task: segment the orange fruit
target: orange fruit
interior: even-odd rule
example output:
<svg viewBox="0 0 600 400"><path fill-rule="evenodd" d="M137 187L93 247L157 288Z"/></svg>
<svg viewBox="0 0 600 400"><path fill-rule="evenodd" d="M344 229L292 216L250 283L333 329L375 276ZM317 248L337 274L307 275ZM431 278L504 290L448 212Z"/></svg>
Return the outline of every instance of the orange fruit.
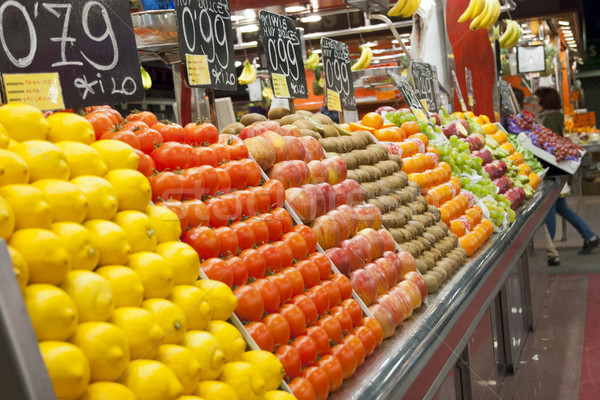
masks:
<svg viewBox="0 0 600 400"><path fill-rule="evenodd" d="M375 112L369 112L363 117L361 121L361 125L369 127L376 129L380 129L382 127L384 120L383 122L383 117L379 114Z"/></svg>

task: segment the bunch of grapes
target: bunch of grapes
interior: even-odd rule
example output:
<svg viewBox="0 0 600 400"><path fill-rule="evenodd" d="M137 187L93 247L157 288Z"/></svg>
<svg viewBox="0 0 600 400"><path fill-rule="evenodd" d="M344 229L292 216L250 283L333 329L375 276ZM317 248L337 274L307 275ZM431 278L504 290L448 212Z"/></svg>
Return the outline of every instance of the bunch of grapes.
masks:
<svg viewBox="0 0 600 400"><path fill-rule="evenodd" d="M514 116L514 121L517 126L522 130L531 130L533 127L534 121L535 123L534 119L527 115L522 113Z"/></svg>
<svg viewBox="0 0 600 400"><path fill-rule="evenodd" d="M503 223L506 215L509 221L514 221L515 217L515 212L509 207L505 209L502 202L495 201L490 198L485 198L482 202L488 209L490 213L490 217L492 221L496 226L500 227ZM504 200L508 201L502 196Z"/></svg>

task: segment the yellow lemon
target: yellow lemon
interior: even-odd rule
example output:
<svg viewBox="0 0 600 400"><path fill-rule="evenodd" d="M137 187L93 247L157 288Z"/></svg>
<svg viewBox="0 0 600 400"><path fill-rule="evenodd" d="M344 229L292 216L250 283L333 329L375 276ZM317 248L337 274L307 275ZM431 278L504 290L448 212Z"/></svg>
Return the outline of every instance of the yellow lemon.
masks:
<svg viewBox="0 0 600 400"><path fill-rule="evenodd" d="M44 117L42 112L36 108L26 104L18 103L9 103L0 107L0 124L2 124L11 138L19 142L36 139L41 140L45 140L50 130L50 125Z"/></svg>
<svg viewBox="0 0 600 400"><path fill-rule="evenodd" d="M9 254L11 258L14 272L22 292L24 293L26 287L29 281L29 268L25 259L17 250L10 246L7 246Z"/></svg>
<svg viewBox="0 0 600 400"><path fill-rule="evenodd" d="M46 120L51 128L46 139L52 142L71 141L87 144L91 144L95 140L95 135L93 127L84 117L73 113L61 112L50 115Z"/></svg>
<svg viewBox="0 0 600 400"><path fill-rule="evenodd" d="M149 400L174 400L181 394L182 386L175 374L169 367L158 361L143 359L130 362L127 374L122 382L135 393L138 399Z"/></svg>
<svg viewBox="0 0 600 400"><path fill-rule="evenodd" d="M132 252L152 251L156 248L157 238L152 226L150 218L144 213L137 211L122 211L117 213L113 219L113 221L123 229L127 235L132 248Z"/></svg>
<svg viewBox="0 0 600 400"><path fill-rule="evenodd" d="M7 240L12 234L14 230L15 224L15 219L14 214L9 204L4 198L0 197L0 238Z"/></svg>
<svg viewBox="0 0 600 400"><path fill-rule="evenodd" d="M157 246L155 252L169 261L173 268L174 280L174 285L185 284L193 284L198 278L200 262L198 254L192 247L185 243L177 241L163 242Z"/></svg>
<svg viewBox="0 0 600 400"><path fill-rule="evenodd" d="M206 400L198 396L192 395L185 395L178 397L177 400Z"/></svg>
<svg viewBox="0 0 600 400"><path fill-rule="evenodd" d="M59 222L51 225L51 229L60 239L65 249L70 253L72 262L72 269L76 270L80 269L93 271L97 265L99 260L99 253L93 245L90 232L80 224L72 222Z"/></svg>
<svg viewBox="0 0 600 400"><path fill-rule="evenodd" d="M196 390L200 375L200 365L194 356L194 355L188 348L173 344L165 344L160 346L157 358L157 360L168 366L175 374L182 386L182 394L192 394Z"/></svg>
<svg viewBox="0 0 600 400"><path fill-rule="evenodd" d="M42 179L53 179L68 180L70 175L69 167L65 156L61 149L55 145L49 142L41 140L29 140L14 147L13 151L21 157L28 164L30 175L30 183Z"/></svg>
<svg viewBox="0 0 600 400"><path fill-rule="evenodd" d="M282 363L279 360L273 353L261 350L254 350L243 353L241 357L242 361L248 362L256 367L265 382L266 391L277 389L280 385L284 375L284 371Z"/></svg>
<svg viewBox="0 0 600 400"><path fill-rule="evenodd" d="M200 365L200 380L213 380L218 378L221 374L225 361L225 355L221 346L217 339L211 333L199 330L194 331L189 331L185 334L182 346L186 347L191 350Z"/></svg>
<svg viewBox="0 0 600 400"><path fill-rule="evenodd" d="M39 344L40 351L50 377L56 397L60 399L75 400L79 398L84 392L90 380L90 369L88 360L82 351L72 344L59 341L46 341Z"/></svg>
<svg viewBox="0 0 600 400"><path fill-rule="evenodd" d="M14 147L18 145L20 143L15 140L11 138L10 137L9 142L8 150L13 151Z"/></svg>
<svg viewBox="0 0 600 400"><path fill-rule="evenodd" d="M297 398L293 395L287 392L279 390L270 390L272 391L267 391L264 396L264 400L297 400Z"/></svg>
<svg viewBox="0 0 600 400"><path fill-rule="evenodd" d="M130 355L131 359L148 358L155 358L157 354L160 341L163 335L162 329L158 326L155 316L145 309L134 307L123 307L115 310L109 322L114 324L123 330L130 346Z"/></svg>
<svg viewBox="0 0 600 400"><path fill-rule="evenodd" d="M91 373L91 381L114 381L120 377L125 371L130 360L129 345L123 331L115 325L104 322L86 322L78 325L74 334L69 341L83 351L89 361Z"/></svg>
<svg viewBox="0 0 600 400"><path fill-rule="evenodd" d="M211 307L212 311L212 319L223 320L227 320L234 311L237 306L237 299L230 288L228 286L221 282L213 280L197 280L194 285L202 290L207 294L205 298Z"/></svg>
<svg viewBox="0 0 600 400"><path fill-rule="evenodd" d="M7 131L1 123L0 125L0 149L5 149L9 148L10 138Z"/></svg>
<svg viewBox="0 0 600 400"><path fill-rule="evenodd" d="M126 169L117 169L109 171L106 175L106 178L113 186L117 193L119 204L119 211L130 210L145 211L150 203L152 196L152 192L150 184L148 180L143 174L136 170Z"/></svg>
<svg viewBox="0 0 600 400"><path fill-rule="evenodd" d="M173 287L173 272L170 263L161 256L151 252L138 252L131 255L127 266L139 274L144 286L144 298L166 298L170 294Z"/></svg>
<svg viewBox="0 0 600 400"><path fill-rule="evenodd" d="M62 141L55 144L64 152L70 171L71 178L88 175L102 177L107 173L108 169L99 153L92 147L86 144L70 141Z"/></svg>
<svg viewBox="0 0 600 400"><path fill-rule="evenodd" d="M104 278L108 281L112 289L116 308L128 306L133 307L140 307L143 301L144 287L141 279L137 273L129 268L115 265L98 268L95 272Z"/></svg>
<svg viewBox="0 0 600 400"><path fill-rule="evenodd" d="M236 392L241 399L250 400L261 400L263 395L267 391L265 381L256 367L247 362L240 361L236 361L225 364L223 368L220 380L230 385Z"/></svg>
<svg viewBox="0 0 600 400"><path fill-rule="evenodd" d="M218 320L209 321L206 331L212 334L219 342L225 354L226 362L239 361L246 348L246 344L240 332L232 325L227 322Z"/></svg>
<svg viewBox="0 0 600 400"><path fill-rule="evenodd" d="M96 321L106 321L110 316L114 309L114 301L111 287L109 283L99 275L93 272L82 270L75 270L68 273L66 278L60 287L68 293L73 299L78 308L79 322Z"/></svg>
<svg viewBox="0 0 600 400"><path fill-rule="evenodd" d="M17 154L8 150L0 149L0 186L15 184L27 184L29 181L29 168L25 160Z"/></svg>
<svg viewBox="0 0 600 400"><path fill-rule="evenodd" d="M32 284L26 288L24 296L25 303L38 341L57 340L62 341L66 340L75 332L78 322L78 313L75 302L66 292L55 286L47 284Z"/></svg>
<svg viewBox="0 0 600 400"><path fill-rule="evenodd" d="M52 221L52 210L50 205L46 200L42 191L30 185L17 184L0 187L0 194L6 201L12 210L15 218L15 230L27 228L49 228Z"/></svg>
<svg viewBox="0 0 600 400"><path fill-rule="evenodd" d="M79 400L137 400L136 396L130 389L123 385L115 382L94 382L89 385L83 395Z"/></svg>
<svg viewBox="0 0 600 400"><path fill-rule="evenodd" d="M92 176L81 176L71 180L71 183L77 186L86 198L88 202L87 220L94 219L104 219L109 220L113 218L117 211L118 205L118 200L117 193L109 182L103 178Z"/></svg>
<svg viewBox="0 0 600 400"><path fill-rule="evenodd" d="M31 229L24 229L14 232L8 244L21 254L27 263L29 270L29 283L47 283L57 285L63 281L71 268L71 260L70 255L63 246L59 237L49 230L33 228Z"/></svg>
<svg viewBox="0 0 600 400"><path fill-rule="evenodd" d="M139 157L135 152L133 148L128 144L118 140L100 140L92 143L92 147L98 151L109 170L118 169L126 169L137 170L139 163Z"/></svg>
<svg viewBox="0 0 600 400"><path fill-rule="evenodd" d="M155 315L158 324L165 334L161 343L170 344L178 344L182 341L187 328L187 321L183 312L180 308L170 301L165 299L153 298L144 301L142 307Z"/></svg>
<svg viewBox="0 0 600 400"><path fill-rule="evenodd" d="M240 400L233 388L227 384L219 381L210 380L207 380L199 382L196 394L202 397L207 400Z"/></svg>
<svg viewBox="0 0 600 400"><path fill-rule="evenodd" d="M83 225L89 230L94 248L99 252L99 266L112 265L124 265L129 259L131 252L131 248L126 234L123 229L113 222L99 219L88 221Z"/></svg>
<svg viewBox="0 0 600 400"><path fill-rule="evenodd" d="M79 223L83 222L87 214L87 209L88 203L86 198L77 186L69 182L55 179L43 179L31 184L43 193L46 200L52 208L52 218L53 222L60 222L67 221Z"/></svg>
<svg viewBox="0 0 600 400"><path fill-rule="evenodd" d="M212 317L212 308L206 300L206 292L194 286L188 285L178 285L173 288L169 300L175 304L183 311L186 316L189 331L190 330L202 330L206 328Z"/></svg>
<svg viewBox="0 0 600 400"><path fill-rule="evenodd" d="M146 213L151 219L153 228L157 235L157 242L161 243L173 241L179 241L182 233L181 230L181 225L178 216L171 210L165 207L152 205L146 209Z"/></svg>

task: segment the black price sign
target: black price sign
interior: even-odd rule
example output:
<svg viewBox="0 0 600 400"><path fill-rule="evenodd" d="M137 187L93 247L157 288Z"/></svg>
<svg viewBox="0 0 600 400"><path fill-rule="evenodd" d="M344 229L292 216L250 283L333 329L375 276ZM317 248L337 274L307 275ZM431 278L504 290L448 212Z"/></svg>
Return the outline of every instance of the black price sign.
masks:
<svg viewBox="0 0 600 400"><path fill-rule="evenodd" d="M499 80L500 86L500 91L501 107L503 112L507 114L511 115L516 113L512 99L511 94L511 89L508 83L502 79Z"/></svg>
<svg viewBox="0 0 600 400"><path fill-rule="evenodd" d="M175 0L175 6L181 58L186 70L185 79L189 87L209 87L217 89L233 91L237 90L237 83L231 21L230 16L230 8L228 0Z"/></svg>
<svg viewBox="0 0 600 400"><path fill-rule="evenodd" d="M328 109L335 111L340 111L345 110L352 111L356 110L356 101L355 99L349 51L348 46L341 42L326 38L321 38L321 44L323 63L323 67L327 92Z"/></svg>
<svg viewBox="0 0 600 400"><path fill-rule="evenodd" d="M259 40L266 54L267 64L273 86L275 97L286 98L308 98L308 91L302 55L300 39L294 23L291 18L261 10L259 14L260 32Z"/></svg>
<svg viewBox="0 0 600 400"><path fill-rule="evenodd" d="M128 1L122 0L69 1L55 0L51 2L20 0L2 1L0 8L0 70L2 74L5 100L25 102L46 110L143 101L144 95L140 68Z"/></svg>
<svg viewBox="0 0 600 400"><path fill-rule="evenodd" d="M439 109L439 88L437 80L437 74L432 65L422 62L413 62L411 65L412 74L415 87L416 94L418 98L426 101L428 109L433 112L437 112Z"/></svg>
<svg viewBox="0 0 600 400"><path fill-rule="evenodd" d="M425 110L422 104L418 98L414 90L407 80L403 77L393 72L388 71L388 75L392 78L395 84L398 88L401 94L408 106L413 112L416 110L425 113Z"/></svg>

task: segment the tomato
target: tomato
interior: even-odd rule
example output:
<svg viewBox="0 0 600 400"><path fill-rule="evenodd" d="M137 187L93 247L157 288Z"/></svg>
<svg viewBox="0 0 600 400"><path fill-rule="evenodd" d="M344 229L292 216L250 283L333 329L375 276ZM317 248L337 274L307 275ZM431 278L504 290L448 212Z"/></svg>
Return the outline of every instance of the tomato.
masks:
<svg viewBox="0 0 600 400"><path fill-rule="evenodd" d="M218 182L218 192L225 194L231 192L231 180L229 175L226 170L225 170L221 168L215 168L216 174L217 172Z"/></svg>
<svg viewBox="0 0 600 400"><path fill-rule="evenodd" d="M188 167L186 168L192 168L197 167L201 165L198 157L194 147L190 146L191 145L184 144L188 157Z"/></svg>
<svg viewBox="0 0 600 400"><path fill-rule="evenodd" d="M184 134L183 127L178 124L170 122L158 122L150 127L159 132L163 138L164 142L170 142L172 141L182 143L184 142Z"/></svg>
<svg viewBox="0 0 600 400"><path fill-rule="evenodd" d="M293 263L294 256L291 247L285 242L282 241L278 241L274 243L275 248L276 247L280 254L282 261L282 268L285 268L290 267Z"/></svg>
<svg viewBox="0 0 600 400"><path fill-rule="evenodd" d="M259 278L251 284L258 289L261 294L266 312L271 313L278 312L280 304L280 300L279 291L277 287L273 282L263 278Z"/></svg>
<svg viewBox="0 0 600 400"><path fill-rule="evenodd" d="M205 191L204 184L204 176L201 171L196 168L187 169L181 173L182 181L182 199L196 199L200 200L203 196Z"/></svg>
<svg viewBox="0 0 600 400"><path fill-rule="evenodd" d="M219 143L214 143L209 146L209 148L213 149L217 157L217 161L219 165L222 164L231 160L231 156L230 154L227 146Z"/></svg>
<svg viewBox="0 0 600 400"><path fill-rule="evenodd" d="M121 115L117 110L110 107L111 106L106 106L103 110L104 112L111 120L115 125L120 124L124 121Z"/></svg>
<svg viewBox="0 0 600 400"><path fill-rule="evenodd" d="M260 349L269 352L273 352L274 346L274 341L272 336L267 325L261 322L253 322L245 326L245 328L250 335L254 340Z"/></svg>
<svg viewBox="0 0 600 400"><path fill-rule="evenodd" d="M241 199L242 205L242 215L248 217L256 216L255 199L255 194L247 190L240 190L235 192L237 196Z"/></svg>
<svg viewBox="0 0 600 400"><path fill-rule="evenodd" d="M281 273L276 273L278 274L268 276L266 279L272 282L277 286L280 296L280 300L282 304L288 300L292 297L292 287L290 282L288 278L285 274Z"/></svg>
<svg viewBox="0 0 600 400"><path fill-rule="evenodd" d="M146 154L150 154L154 149L163 143L163 138L160 133L153 129L149 129L145 130L140 130L134 133L137 137L139 141L140 145L140 150Z"/></svg>
<svg viewBox="0 0 600 400"><path fill-rule="evenodd" d="M197 172L201 173L204 181L203 191L203 195L209 196L213 196L217 192L218 188L218 175L214 167L206 165L204 166L200 166L192 169ZM185 175L189 170L184 172Z"/></svg>
<svg viewBox="0 0 600 400"><path fill-rule="evenodd" d="M311 383L306 378L298 377L292 381L289 385L289 387L295 397L299 400L316 400L316 395Z"/></svg>
<svg viewBox="0 0 600 400"><path fill-rule="evenodd" d="M317 243L316 236L313 230L309 226L303 225L296 225L292 230L302 235L306 242L308 253L312 253L315 252Z"/></svg>
<svg viewBox="0 0 600 400"><path fill-rule="evenodd" d="M258 186L259 187L254 187L249 189L255 196L256 205L256 209L258 213L267 213L270 208L270 196L268 190L262 187Z"/></svg>
<svg viewBox="0 0 600 400"><path fill-rule="evenodd" d="M330 340L336 344L341 343L342 339L342 327L338 319L330 315L326 315L317 322L317 326L321 327L326 331L328 335Z"/></svg>
<svg viewBox="0 0 600 400"><path fill-rule="evenodd" d="M124 142L128 144L135 149L140 149L140 142L137 136L133 132L126 130L120 130L118 131L106 131L100 135L99 140L118 140Z"/></svg>
<svg viewBox="0 0 600 400"><path fill-rule="evenodd" d="M270 213L264 213L258 216L266 222L269 230L269 241L273 242L277 242L280 238L282 233L282 228L281 221L275 217Z"/></svg>
<svg viewBox="0 0 600 400"><path fill-rule="evenodd" d="M268 270L275 273L281 270L281 263L282 263L280 254L276 247L271 244L265 244L258 247L257 250L262 255L265 260Z"/></svg>
<svg viewBox="0 0 600 400"><path fill-rule="evenodd" d="M144 122L142 121L137 120L139 121L129 121L119 126L119 130L128 130L136 134L147 130L151 127Z"/></svg>
<svg viewBox="0 0 600 400"><path fill-rule="evenodd" d="M305 316L308 326L313 325L317 321L318 315L317 307L313 300L307 296L303 294L299 294L292 298L291 302L301 308Z"/></svg>
<svg viewBox="0 0 600 400"><path fill-rule="evenodd" d="M245 222L237 222L229 226L233 230L234 230L238 238L238 243L239 247L243 250L253 248L255 244L255 237L254 232L251 226Z"/></svg>
<svg viewBox="0 0 600 400"><path fill-rule="evenodd" d="M329 393L329 379L327 373L321 368L317 366L311 366L303 371L303 377L310 381L315 393L315 400L326 400Z"/></svg>
<svg viewBox="0 0 600 400"><path fill-rule="evenodd" d="M194 150L198 161L198 165L208 165L214 167L218 166L218 161L216 153L212 148L208 147L196 147Z"/></svg>
<svg viewBox="0 0 600 400"><path fill-rule="evenodd" d="M309 258L318 267L320 275L320 280L324 281L329 279L331 275L331 264L329 258L325 254L318 252L313 252Z"/></svg>
<svg viewBox="0 0 600 400"><path fill-rule="evenodd" d="M148 179L152 189L152 200L154 201L174 199L179 200L182 198L183 176L169 171L163 171L149 177Z"/></svg>
<svg viewBox="0 0 600 400"><path fill-rule="evenodd" d="M218 197L225 202L228 208L230 216L230 221L239 221L241 217L241 207L242 209L241 199L234 193L224 194Z"/></svg>
<svg viewBox="0 0 600 400"><path fill-rule="evenodd" d="M319 283L320 276L318 268L313 262L308 259L304 259L293 266L300 271L303 277L305 288L310 288L314 286Z"/></svg>
<svg viewBox="0 0 600 400"><path fill-rule="evenodd" d="M210 221L210 215L208 207L200 200L193 199L195 200L187 200L182 203L187 209L188 221L188 226L193 228L200 226L208 226Z"/></svg>
<svg viewBox="0 0 600 400"><path fill-rule="evenodd" d="M361 306L357 301L352 298L348 298L341 303L341 307L349 311L352 321L352 326L356 327L361 325L361 320L363 316Z"/></svg>
<svg viewBox="0 0 600 400"><path fill-rule="evenodd" d="M342 300L352 297L352 285L349 279L345 275L338 273L332 275L330 280L336 284L340 290Z"/></svg>
<svg viewBox="0 0 600 400"><path fill-rule="evenodd" d="M304 283L302 275L298 270L292 267L288 267L283 269L282 273L284 273L288 278L292 287L292 297L296 295L300 294L304 292Z"/></svg>
<svg viewBox="0 0 600 400"><path fill-rule="evenodd" d="M302 360L298 349L287 344L284 344L279 347L275 353L275 355L279 360L282 364L286 375L288 380L292 380L301 375L302 367Z"/></svg>
<svg viewBox="0 0 600 400"><path fill-rule="evenodd" d="M383 339L383 332L382 328L380 324L375 318L369 317L364 317L361 321L361 325L366 327L370 329L373 333L376 339L376 346L380 345Z"/></svg>
<svg viewBox="0 0 600 400"><path fill-rule="evenodd" d="M237 299L237 306L235 312L239 319L243 321L261 321L264 313L264 305L262 297L258 289L250 285L245 285L237 288L233 292Z"/></svg>
<svg viewBox="0 0 600 400"><path fill-rule="evenodd" d="M248 151L246 147L243 143L243 141L236 136L233 137L240 140L235 142L233 139L227 140L225 144L228 146L229 153L232 160L240 160L248 158ZM222 136L224 135L219 135Z"/></svg>
<svg viewBox="0 0 600 400"><path fill-rule="evenodd" d="M183 144L175 142L167 142L154 149L150 155L154 160L159 171L167 169L175 170L179 169L187 169L188 165L188 155L186 147Z"/></svg>
<svg viewBox="0 0 600 400"><path fill-rule="evenodd" d="M268 226L266 222L260 218L256 217L253 217L245 221L250 225L254 232L255 236L256 244L259 246L269 242L269 230Z"/></svg>
<svg viewBox="0 0 600 400"><path fill-rule="evenodd" d="M156 168L154 161L150 156L137 149L133 149L140 159L137 170L143 174L147 177L151 176Z"/></svg>
<svg viewBox="0 0 600 400"><path fill-rule="evenodd" d="M357 326L352 332L352 334L359 338L363 345L365 352L365 357L370 356L373 352L376 346L376 339L375 335L368 327L364 326Z"/></svg>
<svg viewBox="0 0 600 400"><path fill-rule="evenodd" d="M230 218L229 209L224 201L217 197L209 198L205 203L209 209L210 221L210 226L215 228L218 227L227 226Z"/></svg>
<svg viewBox="0 0 600 400"><path fill-rule="evenodd" d="M209 279L219 281L224 283L231 288L233 285L233 273L229 267L224 261L219 258L210 258L202 263L200 266L200 270L204 272Z"/></svg>
<svg viewBox="0 0 600 400"><path fill-rule="evenodd" d="M329 337L326 331L322 327L314 325L316 326L310 326L307 330L306 335L312 338L315 342L318 348L319 356L323 356L328 352L329 348Z"/></svg>
<svg viewBox="0 0 600 400"><path fill-rule="evenodd" d="M304 334L306 331L306 319L303 312L301 308L294 304L290 303L285 303L278 312L286 318L290 326L291 337L294 338Z"/></svg>
<svg viewBox="0 0 600 400"><path fill-rule="evenodd" d="M306 242L303 236L296 232L288 232L281 237L281 239L289 244L293 251L295 260L304 260L308 254Z"/></svg>
<svg viewBox="0 0 600 400"><path fill-rule="evenodd" d="M236 233L231 229L227 227L220 227L215 229L215 233L219 241L219 250L220 248L219 256L222 258L226 258L237 254L238 250L238 242Z"/></svg>
<svg viewBox="0 0 600 400"><path fill-rule="evenodd" d="M340 362L342 366L344 380L351 377L355 371L357 367L357 360L354 352L351 347L346 344L341 343L334 346L330 349L330 354L337 358Z"/></svg>
<svg viewBox="0 0 600 400"><path fill-rule="evenodd" d="M113 122L109 116L105 112L101 111L94 111L87 114L83 117L92 125L95 133L96 140L99 140L103 133L113 130L115 126Z"/></svg>
<svg viewBox="0 0 600 400"><path fill-rule="evenodd" d="M290 328L286 318L278 313L273 313L268 315L264 318L262 322L268 327L272 337L275 346L284 345L288 343L290 338Z"/></svg>
<svg viewBox="0 0 600 400"><path fill-rule="evenodd" d="M181 202L177 200L169 200L156 204L168 208L175 213L178 217L180 221L181 231L186 232L188 226L189 218L187 214L187 210Z"/></svg>
<svg viewBox="0 0 600 400"><path fill-rule="evenodd" d="M141 121L148 125L148 126L152 126L158 122L157 118L152 112L148 111L134 111L133 113L129 114L126 118L127 121Z"/></svg>
<svg viewBox="0 0 600 400"><path fill-rule="evenodd" d="M188 123L184 128L184 142L191 144L195 144L203 146L207 146L214 143L218 142L219 133L217 129L213 124L206 122L202 122L198 123Z"/></svg>
<svg viewBox="0 0 600 400"><path fill-rule="evenodd" d="M293 227L293 222L291 216L286 209L282 208L283 207L279 207L272 210L271 213L275 217L281 221L282 225L282 232L283 234L287 233L291 231Z"/></svg>
<svg viewBox="0 0 600 400"><path fill-rule="evenodd" d="M302 335L297 337L291 342L291 346L297 348L300 353L301 358L303 367L306 367L315 363L317 359L318 353L317 345L313 339L305 335Z"/></svg>
<svg viewBox="0 0 600 400"><path fill-rule="evenodd" d="M339 360L335 356L329 355L322 356L318 362L317 361L317 366L324 370L328 376L329 384L329 392L331 393L337 390L341 387L343 380L343 372L342 365Z"/></svg>
<svg viewBox="0 0 600 400"><path fill-rule="evenodd" d="M366 356L366 351L364 346L361 340L356 336L352 334L349 334L344 337L343 342L346 345L350 347L354 354L356 359L357 365L358 366L362 365Z"/></svg>
<svg viewBox="0 0 600 400"><path fill-rule="evenodd" d="M197 227L184 232L181 240L193 247L196 251L201 259L207 259L218 256L219 252L219 241L213 229L206 227Z"/></svg>
<svg viewBox="0 0 600 400"><path fill-rule="evenodd" d="M329 312L331 316L335 317L339 320L342 327L342 333L345 334L349 333L353 329L352 316L348 310L340 306L336 306L331 308Z"/></svg>
<svg viewBox="0 0 600 400"><path fill-rule="evenodd" d="M248 279L248 273L245 262L240 258L236 256L228 258L224 261L232 271L233 277L233 285L238 286L246 284Z"/></svg>
<svg viewBox="0 0 600 400"><path fill-rule="evenodd" d="M319 315L322 315L328 312L330 308L330 299L329 295L328 290L320 285L316 285L306 292L305 294L311 298L315 303L317 307Z"/></svg>
<svg viewBox="0 0 600 400"><path fill-rule="evenodd" d="M327 290L329 297L329 301L330 307L338 306L340 304L341 300L341 295L338 287L334 282L330 281L322 281L321 286Z"/></svg>
<svg viewBox="0 0 600 400"><path fill-rule="evenodd" d="M240 258L245 261L247 270L248 272L248 276L256 279L264 277L266 270L266 264L264 259L258 251L254 249L246 249L239 254Z"/></svg>
<svg viewBox="0 0 600 400"><path fill-rule="evenodd" d="M231 161L226 163L222 166L229 174L231 178L232 189L233 188L240 190L246 187L248 175L247 176L246 168L238 161Z"/></svg>
<svg viewBox="0 0 600 400"><path fill-rule="evenodd" d="M247 186L253 187L259 185L262 177L260 167L255 161L245 158L240 160L240 164L245 168L247 177L247 183L246 181ZM232 159L237 160L233 156Z"/></svg>

